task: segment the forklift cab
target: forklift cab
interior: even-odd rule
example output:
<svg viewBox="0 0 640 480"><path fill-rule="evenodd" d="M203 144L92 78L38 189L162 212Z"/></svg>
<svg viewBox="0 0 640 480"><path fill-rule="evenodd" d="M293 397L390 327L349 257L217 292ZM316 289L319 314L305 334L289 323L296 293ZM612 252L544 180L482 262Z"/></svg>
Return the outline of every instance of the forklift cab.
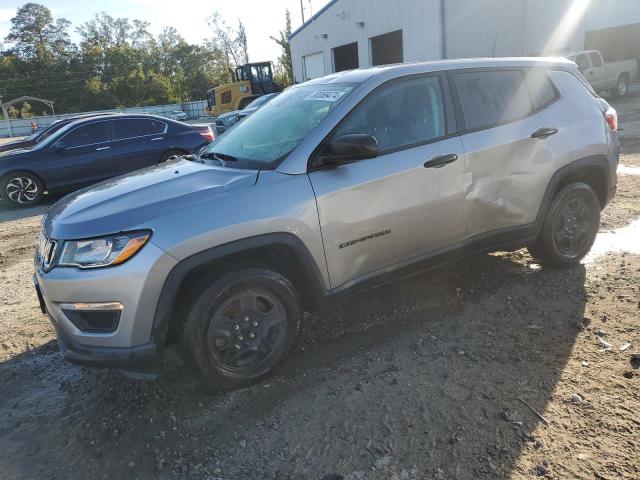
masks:
<svg viewBox="0 0 640 480"><path fill-rule="evenodd" d="M273 74L271 62L261 62L257 63L250 63L237 67L235 71L236 81L249 81L251 85L252 95L262 95L276 92L277 88L273 81Z"/></svg>
<svg viewBox="0 0 640 480"><path fill-rule="evenodd" d="M273 81L273 70L271 62L260 62L258 63L251 63L239 66L230 72L234 80L230 83L224 84L207 91L208 115L217 116L227 112L243 109L255 99L265 94L278 92L282 90L281 86Z"/></svg>

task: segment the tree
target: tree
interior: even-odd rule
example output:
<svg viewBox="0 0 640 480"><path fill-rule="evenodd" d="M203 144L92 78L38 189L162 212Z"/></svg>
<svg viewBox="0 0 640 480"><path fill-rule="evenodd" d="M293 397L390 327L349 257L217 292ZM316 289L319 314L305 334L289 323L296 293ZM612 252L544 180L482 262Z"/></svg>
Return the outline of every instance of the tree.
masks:
<svg viewBox="0 0 640 480"><path fill-rule="evenodd" d="M19 8L6 39L11 48L0 48L0 96L8 100L24 95L55 100L58 113L87 111L204 99L209 87L228 81L230 64L245 63L248 59L247 37L244 25L239 20L237 28L229 28L222 18L216 15L217 36L201 45L190 44L173 27L167 27L156 37L149 32L149 23L143 20L114 17L102 11L75 29L81 39L77 45L70 41L68 33L71 24L64 18L53 18L50 9L35 3L28 3ZM15 117L21 116L20 110L14 107L9 114ZM24 106L22 116L35 113Z"/></svg>
<svg viewBox="0 0 640 480"><path fill-rule="evenodd" d="M279 37L275 37L271 36L270 38L278 44L281 48L282 52L278 59L278 64L284 72L285 84L291 84L294 80L292 64L291 48L289 41L292 32L290 11L287 9L285 12L285 29L279 32Z"/></svg>
<svg viewBox="0 0 640 480"><path fill-rule="evenodd" d="M12 105L8 107L7 112L9 118L12 119L17 119L18 117L19 111L14 107L16 106Z"/></svg>
<svg viewBox="0 0 640 480"><path fill-rule="evenodd" d="M31 105L27 102L25 101L22 105L21 109L20 110L20 117L24 119L29 118L34 116L34 115L31 110L33 110L32 109Z"/></svg>
<svg viewBox="0 0 640 480"><path fill-rule="evenodd" d="M249 63L248 44L245 27L240 19L238 21L237 41L242 55L242 63L245 64Z"/></svg>
<svg viewBox="0 0 640 480"><path fill-rule="evenodd" d="M213 35L210 45L223 51L226 57L227 68L242 65L248 62L248 44L245 29L243 24L240 20L237 31L228 26L224 19L216 11L208 20L209 25L212 27Z"/></svg>
<svg viewBox="0 0 640 480"><path fill-rule="evenodd" d="M27 3L17 10L16 16L11 19L11 29L5 40L14 44L13 51L17 56L27 60L35 60L41 64L49 63L56 54L64 53L71 44L67 30L70 25L69 21L62 18L54 21L50 11L47 7L34 3Z"/></svg>

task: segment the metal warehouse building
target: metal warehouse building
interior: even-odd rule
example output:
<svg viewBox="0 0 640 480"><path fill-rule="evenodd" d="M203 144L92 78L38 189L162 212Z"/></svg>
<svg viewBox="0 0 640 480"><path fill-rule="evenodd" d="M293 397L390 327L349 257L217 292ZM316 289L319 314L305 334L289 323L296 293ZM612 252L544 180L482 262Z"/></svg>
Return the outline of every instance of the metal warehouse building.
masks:
<svg viewBox="0 0 640 480"><path fill-rule="evenodd" d="M299 82L343 70L382 64L463 57L492 56L531 56L554 54L585 49L600 49L607 59L640 58L640 0L332 0L290 36L295 81Z"/></svg>

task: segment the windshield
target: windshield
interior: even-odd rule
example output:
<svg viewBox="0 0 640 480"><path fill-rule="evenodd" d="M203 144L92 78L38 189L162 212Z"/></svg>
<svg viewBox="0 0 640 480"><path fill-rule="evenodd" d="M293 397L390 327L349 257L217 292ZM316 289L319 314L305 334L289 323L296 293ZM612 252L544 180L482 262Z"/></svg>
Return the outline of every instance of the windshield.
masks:
<svg viewBox="0 0 640 480"><path fill-rule="evenodd" d="M59 124L52 128L54 125L51 126L46 133L46 135L44 131L42 138L39 138L33 148L40 148L44 146L48 145L56 141L65 133L75 126L77 122L71 121L72 122Z"/></svg>
<svg viewBox="0 0 640 480"><path fill-rule="evenodd" d="M217 160L221 165L233 168L267 169L273 166L299 145L306 136L356 87L352 84L333 84L329 85L303 85L291 88L282 93L212 142L203 154L203 158Z"/></svg>

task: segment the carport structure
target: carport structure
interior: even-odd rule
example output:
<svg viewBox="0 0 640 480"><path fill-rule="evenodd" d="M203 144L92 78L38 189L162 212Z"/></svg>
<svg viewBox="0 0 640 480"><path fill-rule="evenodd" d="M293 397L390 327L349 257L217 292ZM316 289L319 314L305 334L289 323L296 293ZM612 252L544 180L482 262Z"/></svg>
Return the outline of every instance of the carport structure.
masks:
<svg viewBox="0 0 640 480"><path fill-rule="evenodd" d="M5 119L7 123L9 135L11 137L13 137L13 132L11 124L11 120L8 114L8 107L12 106L12 105L30 100L39 102L44 104L51 108L53 116L55 117L54 103L53 101L30 96L22 96L13 100L6 102L1 105L3 114Z"/></svg>

